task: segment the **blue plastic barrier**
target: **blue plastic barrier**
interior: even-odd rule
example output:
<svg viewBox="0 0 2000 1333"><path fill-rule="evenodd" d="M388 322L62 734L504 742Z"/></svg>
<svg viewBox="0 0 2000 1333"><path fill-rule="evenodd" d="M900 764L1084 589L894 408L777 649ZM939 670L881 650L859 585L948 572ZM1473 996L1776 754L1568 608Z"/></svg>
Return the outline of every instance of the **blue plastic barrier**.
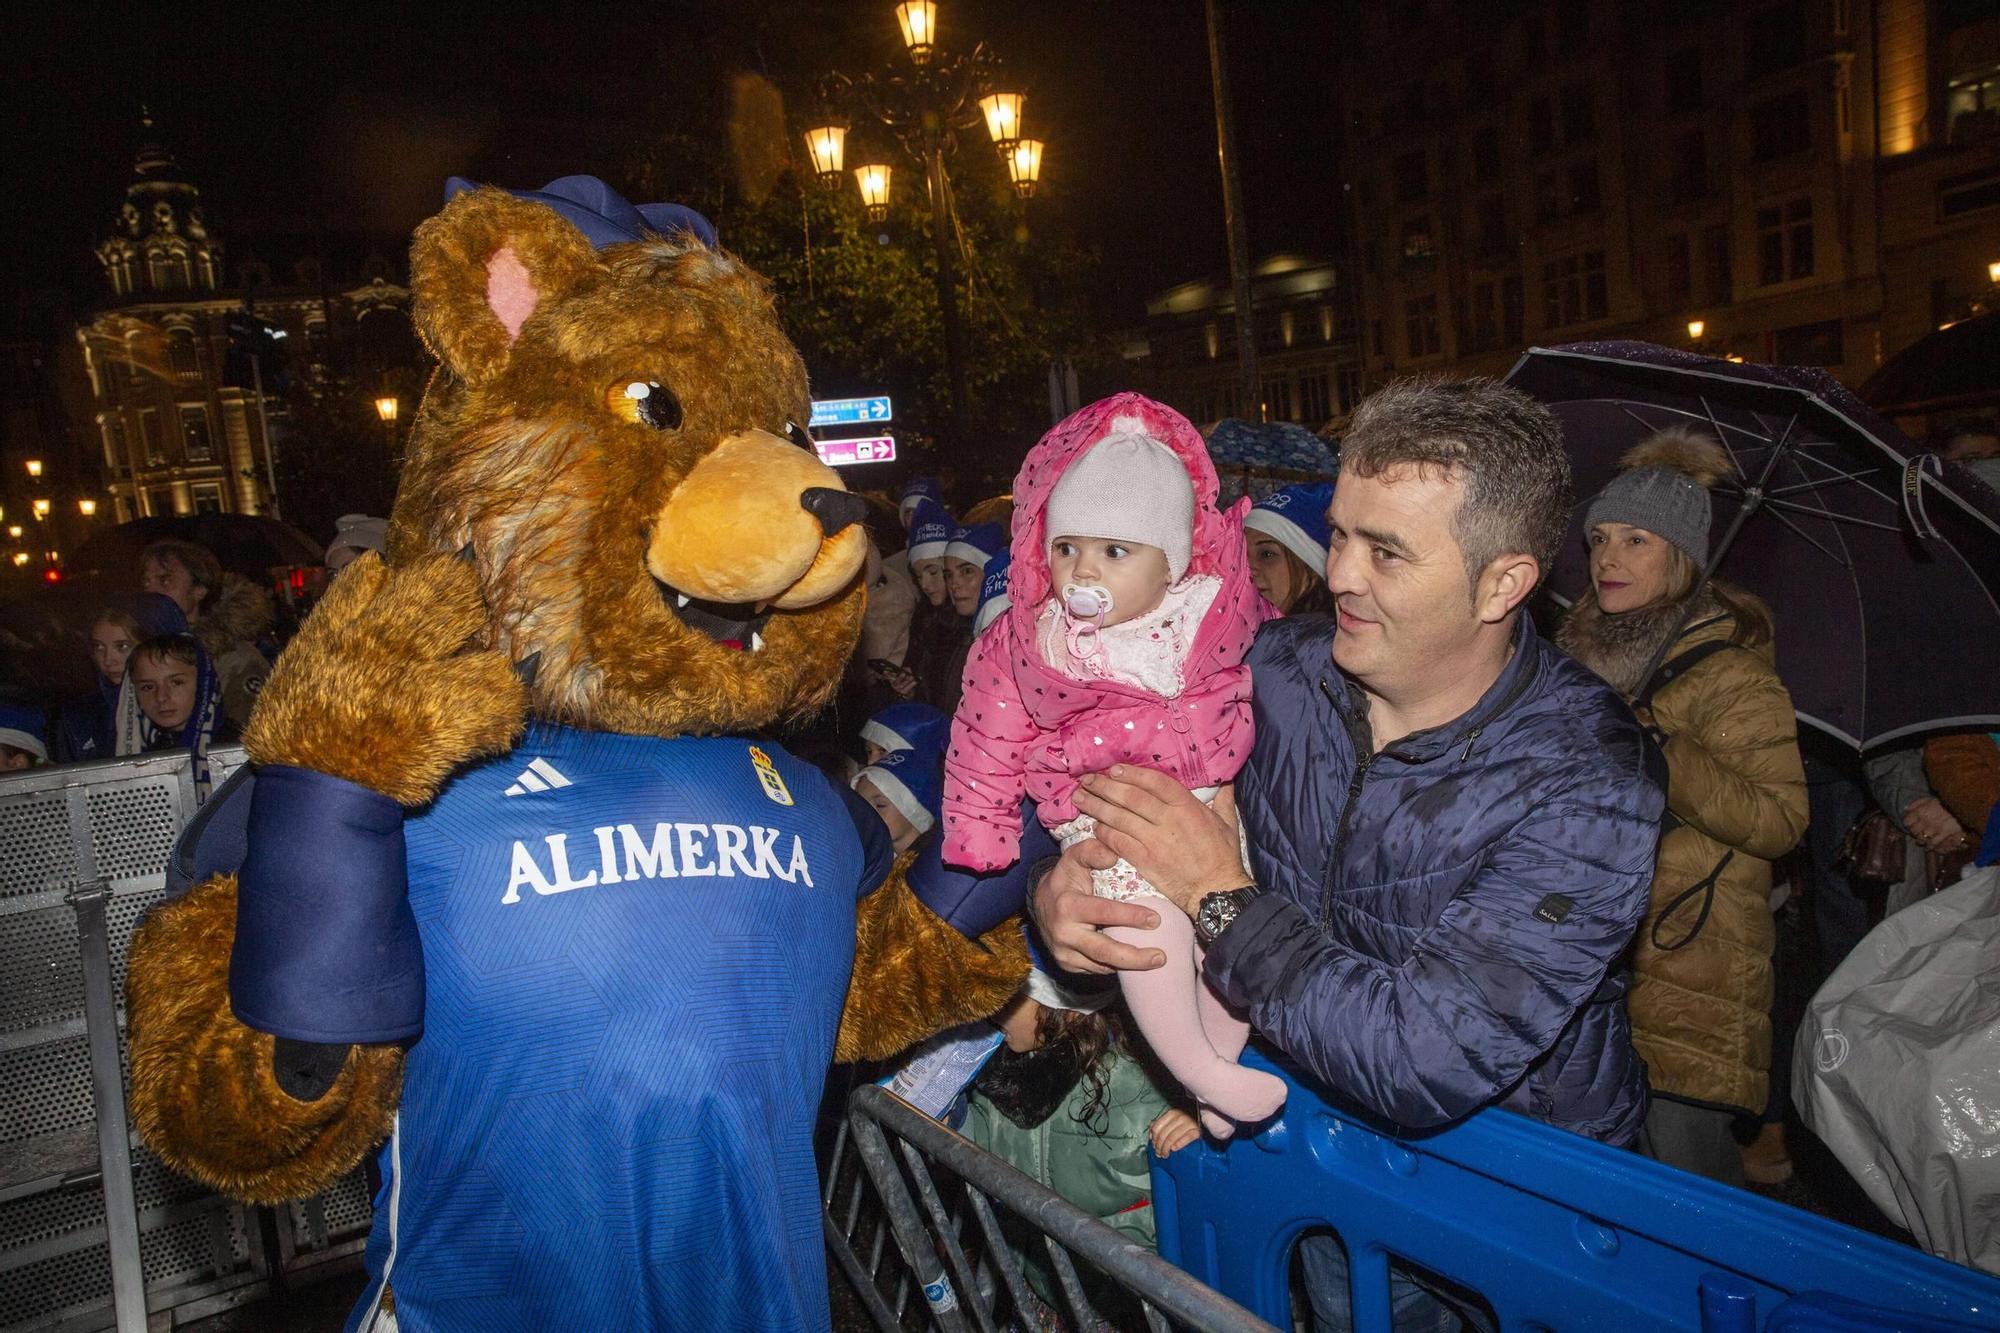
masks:
<svg viewBox="0 0 2000 1333"><path fill-rule="evenodd" d="M1153 1166L1160 1254L1269 1321L1289 1327L1289 1260L1300 1234L1330 1227L1348 1251L1356 1329L1388 1333L1388 1263L1396 1256L1478 1292L1491 1306L1502 1330L1747 1333L1808 1329L1932 1331L2000 1328L2000 1279L1506 1112L1488 1111L1443 1131L1406 1135L1327 1104L1288 1070L1252 1051L1245 1062L1283 1074L1293 1086L1283 1114L1255 1136L1219 1148L1205 1141Z"/></svg>

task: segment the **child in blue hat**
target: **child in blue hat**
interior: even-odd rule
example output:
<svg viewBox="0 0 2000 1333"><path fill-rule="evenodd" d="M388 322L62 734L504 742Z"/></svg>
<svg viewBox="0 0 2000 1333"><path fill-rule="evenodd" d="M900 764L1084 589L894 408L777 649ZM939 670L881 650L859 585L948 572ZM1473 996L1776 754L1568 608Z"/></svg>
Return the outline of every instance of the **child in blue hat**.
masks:
<svg viewBox="0 0 2000 1333"><path fill-rule="evenodd" d="M1336 608L1325 581L1330 539L1329 511L1333 490L1333 483L1313 483L1284 487L1258 503L1249 512L1244 525L1251 576L1260 594L1283 614L1331 614Z"/></svg>
<svg viewBox="0 0 2000 1333"><path fill-rule="evenodd" d="M23 704L0 703L0 772L21 771L47 761L46 734L46 720L41 709Z"/></svg>
<svg viewBox="0 0 2000 1333"><path fill-rule="evenodd" d="M897 853L901 854L935 826L942 801L942 753L904 749L887 753L857 774L852 783L853 790L874 809L882 819Z"/></svg>
<svg viewBox="0 0 2000 1333"><path fill-rule="evenodd" d="M860 733L865 749L865 763L873 765L885 755L900 750L914 750L942 755L948 740L950 720L942 711L920 701L909 700L891 705L874 714L864 725Z"/></svg>
<svg viewBox="0 0 2000 1333"><path fill-rule="evenodd" d="M979 600L974 616L973 633L976 638L1012 604L1007 583L1011 561L1011 549L1003 549L987 563Z"/></svg>

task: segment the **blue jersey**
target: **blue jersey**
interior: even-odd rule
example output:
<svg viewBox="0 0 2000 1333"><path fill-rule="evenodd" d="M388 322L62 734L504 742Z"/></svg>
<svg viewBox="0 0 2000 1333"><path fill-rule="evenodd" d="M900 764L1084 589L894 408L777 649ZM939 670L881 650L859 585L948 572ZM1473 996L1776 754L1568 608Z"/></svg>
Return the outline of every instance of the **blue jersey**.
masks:
<svg viewBox="0 0 2000 1333"><path fill-rule="evenodd" d="M409 1052L396 1130L381 1154L384 1184L366 1254L371 1285L349 1328L365 1328L386 1278L402 1330L811 1329L829 1322L812 1140L813 1122L852 964L856 901L887 868L827 779L774 745L740 739L651 739L538 727L508 757L462 774L406 826L409 893L423 943L425 1031Z"/></svg>

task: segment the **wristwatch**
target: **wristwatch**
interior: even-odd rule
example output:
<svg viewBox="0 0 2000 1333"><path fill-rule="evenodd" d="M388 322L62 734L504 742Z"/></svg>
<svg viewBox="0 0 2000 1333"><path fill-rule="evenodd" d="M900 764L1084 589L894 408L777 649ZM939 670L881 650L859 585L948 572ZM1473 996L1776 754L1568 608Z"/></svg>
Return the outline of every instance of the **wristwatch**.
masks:
<svg viewBox="0 0 2000 1333"><path fill-rule="evenodd" d="M1209 893L1200 900L1193 918L1195 934L1204 948L1211 947L1259 891L1258 885L1252 882L1235 889Z"/></svg>

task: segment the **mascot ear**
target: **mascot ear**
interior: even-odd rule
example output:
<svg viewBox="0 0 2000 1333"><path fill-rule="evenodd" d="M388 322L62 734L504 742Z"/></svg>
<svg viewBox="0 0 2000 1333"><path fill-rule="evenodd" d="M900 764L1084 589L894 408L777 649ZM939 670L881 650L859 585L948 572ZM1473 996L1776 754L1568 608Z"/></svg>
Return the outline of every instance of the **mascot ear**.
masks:
<svg viewBox="0 0 2000 1333"><path fill-rule="evenodd" d="M419 335L450 373L471 383L487 379L504 368L520 330L541 304L595 280L603 271L589 240L554 210L539 203L519 199L498 188L482 187L459 194L415 232L411 256L414 319Z"/></svg>

